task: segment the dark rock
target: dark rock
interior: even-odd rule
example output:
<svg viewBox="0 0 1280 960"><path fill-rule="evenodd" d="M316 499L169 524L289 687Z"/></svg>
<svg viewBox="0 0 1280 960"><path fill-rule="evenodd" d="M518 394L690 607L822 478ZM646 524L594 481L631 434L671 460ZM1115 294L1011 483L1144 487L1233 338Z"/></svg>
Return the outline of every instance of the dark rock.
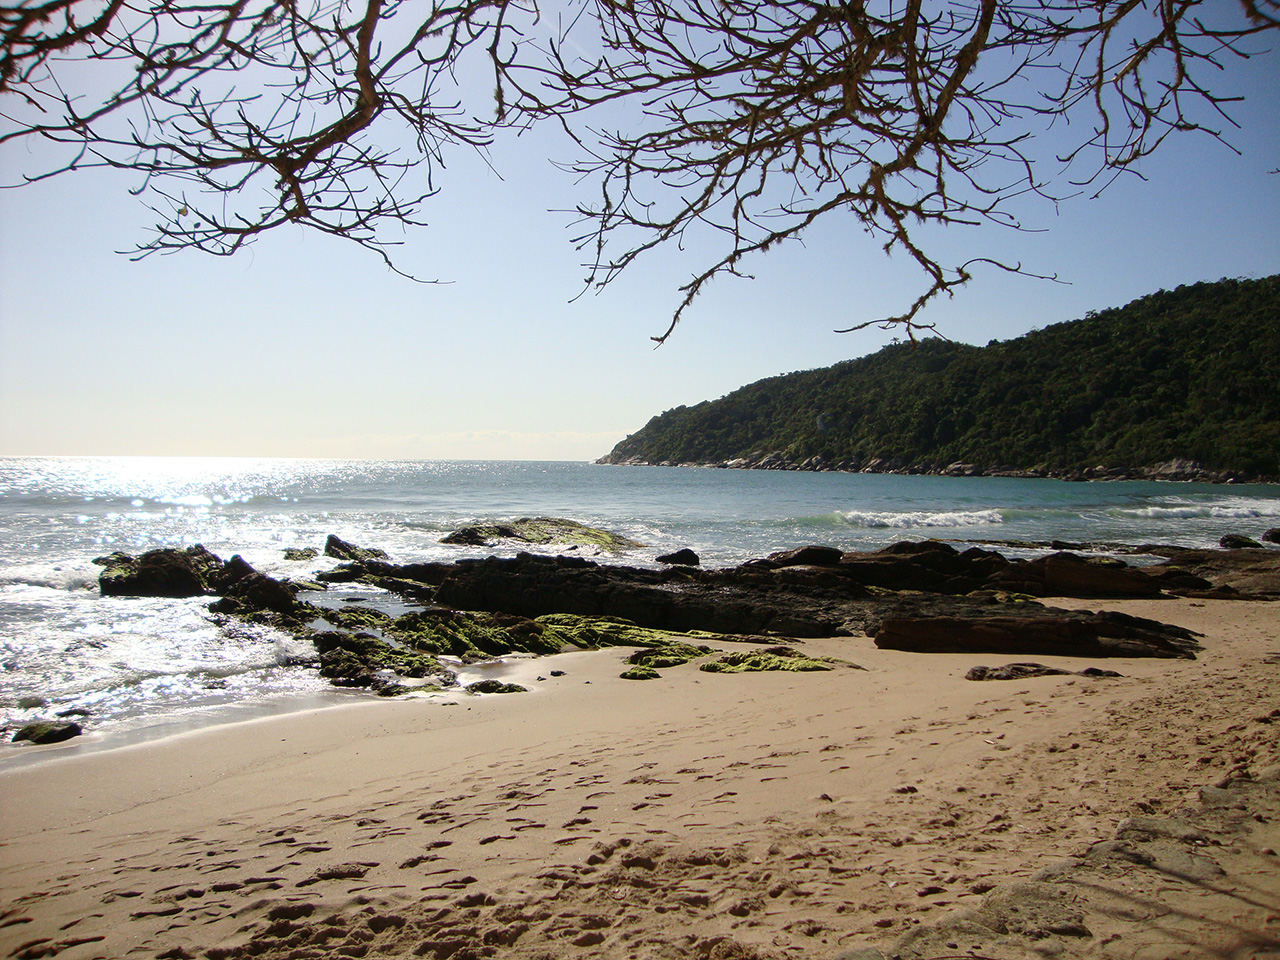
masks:
<svg viewBox="0 0 1280 960"><path fill-rule="evenodd" d="M767 559L778 567L803 565L814 566L832 566L839 563L844 555L843 551L835 548L819 545L810 545L798 548L770 554Z"/></svg>
<svg viewBox="0 0 1280 960"><path fill-rule="evenodd" d="M1035 560L1010 562L1005 570L990 579L991 586L1017 592L1046 597L1058 596L1093 599L1110 598L1142 598L1159 596L1162 592L1159 582L1117 560L1087 559L1069 552L1058 552Z"/></svg>
<svg viewBox="0 0 1280 960"><path fill-rule="evenodd" d="M1189 574L1211 583L1217 596L1280 596L1280 552L1270 548L1261 547L1256 549L1217 550L1213 549L1191 549L1178 551L1162 563L1139 569L1148 576L1159 577L1171 572ZM1195 596L1195 592L1187 591L1187 595Z"/></svg>
<svg viewBox="0 0 1280 960"><path fill-rule="evenodd" d="M528 692L526 687L516 684L504 683L498 680L486 679L469 685L466 689L471 692L478 693L511 693Z"/></svg>
<svg viewBox="0 0 1280 960"><path fill-rule="evenodd" d="M12 737L12 742L28 741L34 744L51 744L65 741L81 735L83 731L80 725L72 721L33 721L20 728Z"/></svg>
<svg viewBox="0 0 1280 960"><path fill-rule="evenodd" d="M330 680L333 685L343 687L368 687L373 685L374 673L364 659L354 652L343 648L336 648L320 653L320 675Z"/></svg>
<svg viewBox="0 0 1280 960"><path fill-rule="evenodd" d="M672 641L636 651L626 659L629 664L659 669L679 666L713 652L709 646L697 645L676 641Z"/></svg>
<svg viewBox="0 0 1280 960"><path fill-rule="evenodd" d="M1114 656L1194 659L1200 647L1191 631L1158 622L1107 611L1101 613L1048 611L1024 617L938 617L919 619L885 619L875 634L876 647L917 652L1027 654L1055 656L1109 657Z"/></svg>
<svg viewBox="0 0 1280 960"><path fill-rule="evenodd" d="M641 626L674 631L702 630L727 634L773 634L808 637L848 634L843 621L857 613L848 607L847 599L866 592L844 581L833 584L808 581L801 576L791 582L778 582L769 570L703 571L682 566L653 571L627 567L601 567L583 559L522 554L510 559L496 558L459 562L436 591L437 603L465 610L503 611L530 618L554 613L623 618Z"/></svg>
<svg viewBox="0 0 1280 960"><path fill-rule="evenodd" d="M700 559L696 552L688 548L684 548L670 553L656 557L656 562L672 565L677 565L696 566L700 565Z"/></svg>
<svg viewBox="0 0 1280 960"><path fill-rule="evenodd" d="M242 616L254 611L269 611L285 614L294 612L299 606L296 596L297 588L291 584L260 573L238 555L234 555L225 565L215 580L222 599L210 605L211 612L232 613Z"/></svg>
<svg viewBox="0 0 1280 960"><path fill-rule="evenodd" d="M401 677L416 678L433 677L445 685L453 685L455 678L430 651L415 648L410 645L395 646L373 636L354 634L344 631L322 631L311 634L311 639L319 655L320 673L337 686L379 687L389 681L378 675L380 671L390 671Z"/></svg>
<svg viewBox="0 0 1280 960"><path fill-rule="evenodd" d="M117 552L93 561L105 567L99 578L100 591L105 596L125 596L186 597L206 595L212 592L211 581L222 570L223 562L200 544L184 550L166 548L147 552L136 558Z"/></svg>
<svg viewBox="0 0 1280 960"><path fill-rule="evenodd" d="M313 547L307 547L303 548L285 548L284 553L285 559L291 561L308 561L316 559L319 553L317 549Z"/></svg>
<svg viewBox="0 0 1280 960"><path fill-rule="evenodd" d="M1231 550L1240 549L1261 548L1261 544L1253 539L1246 536L1235 534L1229 534L1220 538L1219 544L1222 548Z"/></svg>
<svg viewBox="0 0 1280 960"><path fill-rule="evenodd" d="M961 552L947 544L935 541L909 542L904 541L871 553L845 553L837 568L841 574L863 585L892 590L911 590L955 594L966 594L988 586L990 580L1009 568L1010 562L998 553L974 547Z"/></svg>
<svg viewBox="0 0 1280 960"><path fill-rule="evenodd" d="M1263 542L1276 543L1280 543L1280 527L1268 529L1262 536L1261 539Z"/></svg>
<svg viewBox="0 0 1280 960"><path fill-rule="evenodd" d="M386 560L388 556L385 551L374 548L362 548L347 542L331 534L327 538L324 550L325 556L346 561Z"/></svg>
<svg viewBox="0 0 1280 960"><path fill-rule="evenodd" d="M991 680L1018 680L1036 677L1066 675L1097 677L1121 677L1119 673L1092 667L1078 672L1052 667L1037 663L1014 663L998 667L975 666L966 673L965 679L974 681Z"/></svg>
<svg viewBox="0 0 1280 960"><path fill-rule="evenodd" d="M630 668L619 675L621 679L634 680L644 680L659 679L660 675L657 670L652 667L645 665L638 665Z"/></svg>

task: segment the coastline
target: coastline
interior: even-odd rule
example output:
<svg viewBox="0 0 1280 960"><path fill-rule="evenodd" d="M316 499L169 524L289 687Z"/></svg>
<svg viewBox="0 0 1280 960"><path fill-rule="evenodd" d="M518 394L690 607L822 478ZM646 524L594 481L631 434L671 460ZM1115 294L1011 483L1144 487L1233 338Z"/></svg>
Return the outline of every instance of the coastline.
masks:
<svg viewBox="0 0 1280 960"><path fill-rule="evenodd" d="M1169 599L1142 601L1053 600L1055 606L1112 609L1178 624L1205 634L1198 661L1108 659L1121 678L1052 677L979 683L963 679L968 667L1000 658L879 651L864 637L805 641L806 653L843 657L867 669L813 674L708 675L687 664L648 684L621 681L618 649L561 654L564 673L523 696L457 697L457 705L387 700L225 725L108 751L53 756L46 762L0 770L3 898L10 905L0 935L5 955L49 947L57 957L274 957L392 952L442 957L565 955L734 958L833 957L859 948L884 947L950 913L980 906L989 889L1107 842L1127 816L1168 816L1204 788L1256 776L1277 763L1277 724L1267 719L1280 673L1280 608L1274 603ZM1227 948L1225 937L1274 934L1278 899L1280 870L1254 871L1252 899L1230 899L1232 916L1162 914L1160 924L1130 923L1105 955L1138 957L1162 936L1192 957ZM1089 939L1060 937L1067 957L1111 935L1098 928ZM1091 661L1042 657L1049 664L1079 671ZM1205 953L1187 952L1183 937L1193 926Z"/></svg>
<svg viewBox="0 0 1280 960"><path fill-rule="evenodd" d="M920 476L981 477L1023 479L1051 479L1070 482L1101 481L1152 481L1221 484L1280 484L1280 477L1253 475L1241 471L1211 470L1194 461L1177 460L1136 468L1098 466L1079 468L1051 468L1044 464L1026 468L1007 466L987 466L963 461L942 465L934 463L908 463L897 458L871 458L866 461L828 461L820 455L792 461L779 450L768 453L720 460L694 461L652 461L633 456L614 459L611 453L594 461L596 465L626 466L681 467L707 469L731 469L806 472L830 472Z"/></svg>

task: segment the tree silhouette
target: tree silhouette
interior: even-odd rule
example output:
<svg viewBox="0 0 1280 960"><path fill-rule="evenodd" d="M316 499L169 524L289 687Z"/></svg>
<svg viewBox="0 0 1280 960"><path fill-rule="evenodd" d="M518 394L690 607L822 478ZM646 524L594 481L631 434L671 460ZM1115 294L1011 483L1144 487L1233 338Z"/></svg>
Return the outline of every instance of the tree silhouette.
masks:
<svg viewBox="0 0 1280 960"><path fill-rule="evenodd" d="M569 167L595 184L598 198L579 207L592 286L605 286L648 250L710 229L724 244L689 280L661 343L706 284L835 211L849 214L889 252L903 252L924 271L924 287L899 315L871 321L918 331L923 306L969 280L972 263L945 265L919 240L921 225L992 222L1017 227L1010 201L1029 192L1056 197L1097 192L1177 132L1198 130L1219 138L1230 123L1230 99L1214 90L1226 61L1267 52L1255 38L1280 26L1280 0L876 0L872 2L721 0L490 0L450 3L391 0L24 0L0 11L0 145L38 138L64 145L65 155L28 181L98 165L134 171L159 221L137 256L191 248L226 256L281 225L300 224L372 248L394 268L384 227L417 223L424 201L438 190L444 152L459 147L483 150L502 129L561 123L582 150ZM492 79L479 99L472 75L481 65ZM1079 133L1064 147L1053 123Z"/></svg>

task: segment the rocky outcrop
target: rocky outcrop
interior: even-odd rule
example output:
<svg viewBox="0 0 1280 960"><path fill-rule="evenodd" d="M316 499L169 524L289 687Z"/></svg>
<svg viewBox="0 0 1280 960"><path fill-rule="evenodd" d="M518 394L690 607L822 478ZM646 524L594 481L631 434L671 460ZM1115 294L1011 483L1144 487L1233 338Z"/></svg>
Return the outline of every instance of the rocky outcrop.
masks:
<svg viewBox="0 0 1280 960"><path fill-rule="evenodd" d="M996 588L1043 597L1068 597L1090 599L1119 598L1147 598L1161 596L1163 586L1157 581L1128 566L1119 560L1099 558L1085 558L1070 552L1059 552L1033 560L1009 562L1007 567L989 579L989 585Z"/></svg>
<svg viewBox="0 0 1280 960"><path fill-rule="evenodd" d="M845 554L841 550L831 547L819 545L808 545L799 548L772 553L765 559L775 567L798 566L833 566L841 562Z"/></svg>
<svg viewBox="0 0 1280 960"><path fill-rule="evenodd" d="M222 599L209 606L212 612L244 614L260 611L268 611L280 614L292 614L298 606L297 587L260 573L244 562L246 569L240 576L222 586ZM241 560L238 555L232 561Z"/></svg>
<svg viewBox="0 0 1280 960"><path fill-rule="evenodd" d="M598 564L580 557L530 555L439 563L394 564L370 551L340 542L336 552L355 557L320 577L333 582L359 581L410 596L421 607L396 617L363 604L321 608L299 599L298 585L262 574L238 555L225 562L202 547L153 551L136 558L118 553L100 559L104 594L218 597L210 611L282 629L314 643L319 671L336 685L368 687L386 695L403 692L411 679L445 685L455 680L439 656L475 661L517 652L544 656L564 649L627 645L649 649L630 664L641 672L703 656L702 640L870 636L879 647L909 651L1049 656L1194 658L1199 646L1191 632L1150 620L1113 613L1053 609L1032 598L1056 595L1089 598L1161 596L1164 591L1211 596L1280 596L1280 552L1272 549L1209 550L1170 549L1164 563L1143 567L1062 551L1026 561L976 547L962 551L937 541L899 543L874 552L846 553L823 544L800 547L722 570L676 563L660 569ZM770 658L726 660L709 670L823 668L773 651Z"/></svg>
<svg viewBox="0 0 1280 960"><path fill-rule="evenodd" d="M374 560L385 560L388 556L386 552L380 549L359 547L331 534L327 537L323 555L339 560L359 562Z"/></svg>
<svg viewBox="0 0 1280 960"><path fill-rule="evenodd" d="M1044 656L1085 657L1144 657L1193 659L1200 647L1191 631L1160 622L1107 611L1097 613L1041 610L1026 615L910 618L885 618L874 634L876 647L923 653L993 653L1009 655L1034 654Z"/></svg>
<svg viewBox="0 0 1280 960"><path fill-rule="evenodd" d="M213 585L222 569L224 563L200 544L183 550L168 548L149 551L137 557L117 552L97 558L92 562L105 568L99 577L100 592L105 596L159 597L190 597L214 593Z"/></svg>
<svg viewBox="0 0 1280 960"><path fill-rule="evenodd" d="M435 591L438 604L469 610L502 611L530 618L552 613L569 613L592 617L620 617L645 627L676 631L700 630L729 634L774 634L801 637L847 634L848 599L867 595L854 583L809 584L810 589L769 576L769 571L704 571L682 567L659 570L602 566L580 559L522 554L514 558L461 561Z"/></svg>
<svg viewBox="0 0 1280 960"><path fill-rule="evenodd" d="M1261 548L1224 550L1190 549L1177 550L1163 562L1150 567L1138 568L1143 573L1159 581L1190 577L1202 585L1199 589L1186 591L1190 596L1206 595L1224 598L1280 597L1280 552L1272 548Z"/></svg>
<svg viewBox="0 0 1280 960"><path fill-rule="evenodd" d="M1248 471L1212 469L1199 462L1178 458L1137 467L1100 465L1081 467L1050 467L1046 462L1022 466L1003 463L980 463L961 461L946 463L892 456L872 456L862 459L838 459L821 456L796 457L785 451L777 450L726 459L688 460L653 460L640 455L623 453L616 449L596 460L600 465L658 466L812 472L829 472L966 477L1044 478L1072 481L1152 480L1208 483L1277 482L1276 476L1254 474Z"/></svg>

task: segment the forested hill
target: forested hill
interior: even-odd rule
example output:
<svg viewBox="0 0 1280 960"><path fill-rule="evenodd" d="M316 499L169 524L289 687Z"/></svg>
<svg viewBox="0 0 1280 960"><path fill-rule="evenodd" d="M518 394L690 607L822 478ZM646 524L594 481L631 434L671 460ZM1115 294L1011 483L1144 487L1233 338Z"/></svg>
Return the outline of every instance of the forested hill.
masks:
<svg viewBox="0 0 1280 960"><path fill-rule="evenodd" d="M833 366L761 380L716 400L666 411L617 445L601 463L708 464L743 467L1069 476L1134 476L1280 478L1280 275L1260 280L1228 280L1184 286L1009 340L978 347L935 339L889 346L874 354Z"/></svg>

